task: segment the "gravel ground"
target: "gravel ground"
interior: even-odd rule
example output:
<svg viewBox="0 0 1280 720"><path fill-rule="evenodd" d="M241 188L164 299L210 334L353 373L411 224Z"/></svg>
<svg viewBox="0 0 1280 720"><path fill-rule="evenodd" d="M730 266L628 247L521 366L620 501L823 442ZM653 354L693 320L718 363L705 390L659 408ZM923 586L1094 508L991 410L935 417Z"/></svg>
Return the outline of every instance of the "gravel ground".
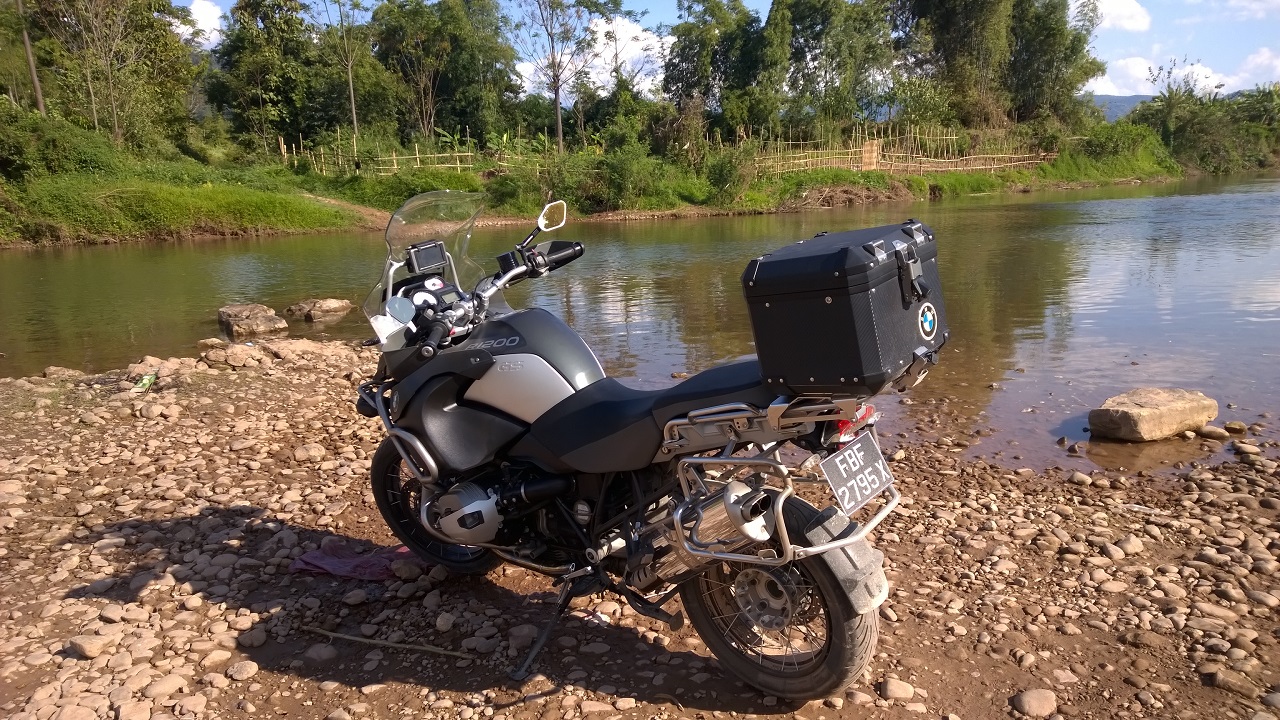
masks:
<svg viewBox="0 0 1280 720"><path fill-rule="evenodd" d="M371 582L287 572L294 557L332 542L362 551L393 544L366 489L368 462L381 428L353 411L354 384L371 370L376 355L337 343L285 340L244 347L205 343L201 360L148 358L126 370L90 377L52 367L44 377L0 381L0 714L25 720L205 718L503 718L520 720L788 716L808 720L875 717L1272 718L1280 717L1280 512L1277 436L1268 419L1173 441L1217 453L1214 465L1178 463L1136 474L1003 468L974 455L984 437L960 424L945 400L927 404L915 428L881 428L905 502L877 531L874 543L886 553L893 590L881 614L881 647L865 677L844 695L802 705L759 694L726 676L689 629L673 632L606 596L580 599L541 657L536 676L519 685L505 678L549 612L549 582L523 570L503 567L484 578L466 579L400 562L395 581ZM146 395L128 393L136 376L160 368L160 379Z"/></svg>

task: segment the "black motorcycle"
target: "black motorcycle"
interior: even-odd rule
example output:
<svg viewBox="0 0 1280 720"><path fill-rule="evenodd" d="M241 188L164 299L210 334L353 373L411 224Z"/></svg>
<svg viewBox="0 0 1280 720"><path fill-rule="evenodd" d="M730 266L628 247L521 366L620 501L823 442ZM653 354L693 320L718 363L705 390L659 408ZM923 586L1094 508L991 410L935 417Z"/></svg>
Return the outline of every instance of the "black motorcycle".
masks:
<svg viewBox="0 0 1280 720"><path fill-rule="evenodd" d="M639 613L680 628L684 616L666 608L676 594L696 630L725 668L765 692L792 699L824 698L845 688L865 669L876 649L878 607L889 593L880 554L865 539L900 499L872 429L877 414L865 401L870 383L909 385L921 378L945 337L936 296L916 254L933 240L917 223L899 238L914 239L904 259L898 240L866 250L912 288L900 296L924 340L879 376L830 378L775 377L755 358L714 367L665 390L635 390L607 376L587 343L557 317L541 309L513 310L503 301L502 290L561 268L584 254L581 243L536 240L565 223L565 203L550 203L524 241L497 258L498 272L487 275L466 253L483 195L437 191L413 197L394 214L385 233L388 253L383 275L364 306L383 353L375 376L359 387L361 413L380 419L388 435L372 458L372 488L378 507L395 534L422 559L463 575L483 575L504 561L550 576L560 588L557 610L512 677L524 678L572 599L607 589L620 595ZM795 482L824 482L781 459L785 443L818 455L837 502L821 511L795 495ZM751 293L791 256L783 250L780 265L756 259L745 282L762 359L771 303ZM875 498L880 502L862 523L848 517Z"/></svg>

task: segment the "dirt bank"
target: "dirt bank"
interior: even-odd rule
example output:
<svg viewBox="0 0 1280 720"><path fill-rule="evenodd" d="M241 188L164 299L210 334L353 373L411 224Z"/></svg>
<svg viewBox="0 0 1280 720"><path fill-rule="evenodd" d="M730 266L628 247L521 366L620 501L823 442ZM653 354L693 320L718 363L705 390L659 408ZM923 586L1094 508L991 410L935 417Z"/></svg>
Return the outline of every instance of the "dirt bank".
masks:
<svg viewBox="0 0 1280 720"><path fill-rule="evenodd" d="M54 369L48 378L0 381L0 712L10 718L397 718L545 720L785 716L809 720L936 717L1017 718L1011 702L1041 718L1268 718L1279 712L1280 479L1261 459L1147 474L1031 472L966 458L967 428L948 424L945 406L927 437L881 428L905 501L873 539L889 560L892 594L882 610L880 651L865 677L846 694L801 706L753 692L723 673L697 637L636 615L611 597L584 598L559 628L533 679L518 685L505 680L531 625L546 619L550 585L523 570L502 567L483 579L450 578L435 572L376 583L287 571L303 551L340 542L361 551L392 543L367 490L367 463L381 432L352 409L353 383L371 369L375 355L344 344L286 340L210 350L206 361L149 359L130 369L92 377ZM1273 462L1279 451L1275 428L1263 417L1233 443ZM399 644L437 646L469 657L386 647L317 634L316 629ZM163 377L145 396L128 393L130 377L159 368Z"/></svg>

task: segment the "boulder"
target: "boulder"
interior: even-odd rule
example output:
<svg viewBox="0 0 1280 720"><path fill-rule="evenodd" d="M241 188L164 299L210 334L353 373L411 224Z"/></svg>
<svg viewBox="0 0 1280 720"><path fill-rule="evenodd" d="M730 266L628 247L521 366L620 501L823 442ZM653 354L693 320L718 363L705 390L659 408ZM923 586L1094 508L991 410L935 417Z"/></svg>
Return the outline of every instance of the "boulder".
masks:
<svg viewBox="0 0 1280 720"><path fill-rule="evenodd" d="M260 304L235 304L221 307L218 313L220 327L233 339L280 332L287 332L288 328L287 322L282 318L277 316L273 309Z"/></svg>
<svg viewBox="0 0 1280 720"><path fill-rule="evenodd" d="M302 318L307 322L324 322L340 319L353 309L354 305L350 301L343 299L324 298L326 299L307 299L286 308L285 315Z"/></svg>
<svg viewBox="0 0 1280 720"><path fill-rule="evenodd" d="M1199 392L1168 388L1139 388L1108 399L1101 407L1090 411L1088 418L1090 432L1094 438L1110 438L1134 442L1145 442L1169 437L1182 432L1199 430L1218 415L1218 403Z"/></svg>

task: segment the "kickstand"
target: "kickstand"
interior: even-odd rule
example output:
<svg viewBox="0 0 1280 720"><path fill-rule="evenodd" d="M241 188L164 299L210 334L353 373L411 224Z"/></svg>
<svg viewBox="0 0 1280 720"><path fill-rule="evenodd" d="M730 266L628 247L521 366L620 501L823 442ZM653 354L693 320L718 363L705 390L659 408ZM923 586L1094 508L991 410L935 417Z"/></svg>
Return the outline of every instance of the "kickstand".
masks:
<svg viewBox="0 0 1280 720"><path fill-rule="evenodd" d="M528 678L535 659L548 641L554 629L574 598L592 593L598 589L599 585L597 578L589 576L584 577L580 575L574 579L564 578L553 615L535 639L523 663L517 668L509 673L508 677L514 681L521 682Z"/></svg>

